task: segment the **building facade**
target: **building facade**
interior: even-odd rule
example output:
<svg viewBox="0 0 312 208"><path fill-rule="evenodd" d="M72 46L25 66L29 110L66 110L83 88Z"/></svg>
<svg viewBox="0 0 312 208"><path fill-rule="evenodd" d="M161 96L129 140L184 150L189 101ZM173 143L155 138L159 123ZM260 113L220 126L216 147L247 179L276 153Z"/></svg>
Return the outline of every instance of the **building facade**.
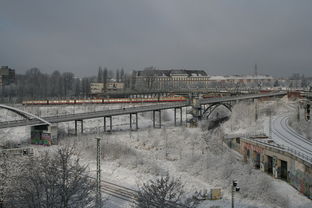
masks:
<svg viewBox="0 0 312 208"><path fill-rule="evenodd" d="M115 91L124 89L124 83L120 82L110 82L106 83L106 88L104 88L104 83L91 83L90 86L90 90L91 94L98 94L102 93L106 91Z"/></svg>
<svg viewBox="0 0 312 208"><path fill-rule="evenodd" d="M0 69L0 86L4 86L9 85L13 83L15 83L15 70L10 68L7 66L1 66Z"/></svg>
<svg viewBox="0 0 312 208"><path fill-rule="evenodd" d="M208 85L209 77L205 71L199 70L172 69L170 70L147 70L139 71L135 72L135 79L134 88L138 90L142 90L147 89L145 90L178 89L182 89L203 88Z"/></svg>
<svg viewBox="0 0 312 208"><path fill-rule="evenodd" d="M274 80L273 77L265 75L249 75L243 76L239 75L235 76L209 76L205 71L201 70L188 70L182 69L160 70L151 69L147 70L134 72L135 81L134 79L134 89L139 90L159 90L182 89L201 89L205 88L226 87L247 87L252 88L266 86L270 86L274 84Z"/></svg>
<svg viewBox="0 0 312 208"><path fill-rule="evenodd" d="M272 76L264 75L234 75L230 76L211 76L210 78L210 82L212 86L213 84L217 86L234 87L238 86L243 87L251 88L264 87L272 87L274 84L275 80Z"/></svg>

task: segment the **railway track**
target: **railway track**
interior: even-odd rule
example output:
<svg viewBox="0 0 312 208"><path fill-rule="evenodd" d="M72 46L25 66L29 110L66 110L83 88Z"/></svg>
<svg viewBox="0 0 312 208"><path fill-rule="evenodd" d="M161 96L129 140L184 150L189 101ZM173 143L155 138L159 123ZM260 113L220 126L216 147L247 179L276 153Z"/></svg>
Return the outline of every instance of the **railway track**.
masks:
<svg viewBox="0 0 312 208"><path fill-rule="evenodd" d="M303 136L301 135L292 128L289 124L289 118L287 117L285 121L285 127L288 132L296 137L305 143L309 145L312 145L312 142Z"/></svg>
<svg viewBox="0 0 312 208"><path fill-rule="evenodd" d="M138 194L139 193L135 190L125 187L119 185L106 181L102 181L101 186L101 191L106 194L119 199L130 202L135 203L137 202Z"/></svg>
<svg viewBox="0 0 312 208"><path fill-rule="evenodd" d="M138 203L138 191L137 191L133 189L116 184L111 182L105 181L102 180L101 185L101 192L115 198L123 200L131 203L136 204ZM167 202L167 207L174 208L188 208L187 206L180 204L175 203L168 201ZM156 203L155 203L151 205L155 208L160 208L163 207ZM91 178L95 180L97 179L94 177L88 176Z"/></svg>
<svg viewBox="0 0 312 208"><path fill-rule="evenodd" d="M291 128L288 124L288 116L284 116L273 119L272 132L275 137L275 139L282 141L285 145L298 151L310 157L312 157L312 143L302 136L295 132Z"/></svg>

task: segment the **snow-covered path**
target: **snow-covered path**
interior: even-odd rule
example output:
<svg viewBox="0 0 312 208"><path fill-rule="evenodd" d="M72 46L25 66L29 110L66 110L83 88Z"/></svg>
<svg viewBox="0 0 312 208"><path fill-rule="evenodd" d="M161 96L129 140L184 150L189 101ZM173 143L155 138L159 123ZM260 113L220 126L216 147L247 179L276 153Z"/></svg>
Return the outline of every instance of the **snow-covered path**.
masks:
<svg viewBox="0 0 312 208"><path fill-rule="evenodd" d="M272 130L272 138L276 143L281 144L311 158L312 158L312 142L306 139L306 138L299 134L289 126L288 121L289 120L289 116L284 114L273 118L271 126Z"/></svg>

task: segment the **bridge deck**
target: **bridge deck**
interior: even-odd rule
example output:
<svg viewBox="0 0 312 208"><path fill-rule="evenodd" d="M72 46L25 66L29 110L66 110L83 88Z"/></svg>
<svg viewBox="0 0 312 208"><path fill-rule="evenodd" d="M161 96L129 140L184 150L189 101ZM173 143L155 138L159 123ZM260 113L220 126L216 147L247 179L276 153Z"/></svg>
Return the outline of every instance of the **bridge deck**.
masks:
<svg viewBox="0 0 312 208"><path fill-rule="evenodd" d="M157 110L162 110L176 108L191 106L189 101L184 102L168 103L151 105L145 106L126 108L91 112L74 114L65 115L48 117L41 118L51 123L67 122L69 121L90 119L103 117L123 115L152 111ZM211 104L219 103L224 102L236 101L249 99L253 99L265 97L269 97L286 95L288 93L282 92L278 92L276 93L271 93L250 95L236 96L215 98L201 99L200 101L200 105ZM0 128L6 128L22 126L31 126L41 124L43 123L38 120L33 119L27 120L18 120L7 122L0 122Z"/></svg>

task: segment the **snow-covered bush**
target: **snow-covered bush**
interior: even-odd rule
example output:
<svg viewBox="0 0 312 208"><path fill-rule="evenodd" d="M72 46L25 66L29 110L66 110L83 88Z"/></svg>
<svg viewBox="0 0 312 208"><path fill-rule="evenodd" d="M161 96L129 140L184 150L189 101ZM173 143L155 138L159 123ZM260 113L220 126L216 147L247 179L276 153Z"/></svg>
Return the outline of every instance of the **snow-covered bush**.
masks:
<svg viewBox="0 0 312 208"><path fill-rule="evenodd" d="M186 207L194 207L197 205L191 200L184 200L185 196L184 197L185 191L183 190L184 186L180 179L171 178L168 174L167 176L163 176L154 180L151 180L146 183L143 183L143 185L139 186L138 198L136 206L138 208L148 208L152 207L159 208Z"/></svg>

